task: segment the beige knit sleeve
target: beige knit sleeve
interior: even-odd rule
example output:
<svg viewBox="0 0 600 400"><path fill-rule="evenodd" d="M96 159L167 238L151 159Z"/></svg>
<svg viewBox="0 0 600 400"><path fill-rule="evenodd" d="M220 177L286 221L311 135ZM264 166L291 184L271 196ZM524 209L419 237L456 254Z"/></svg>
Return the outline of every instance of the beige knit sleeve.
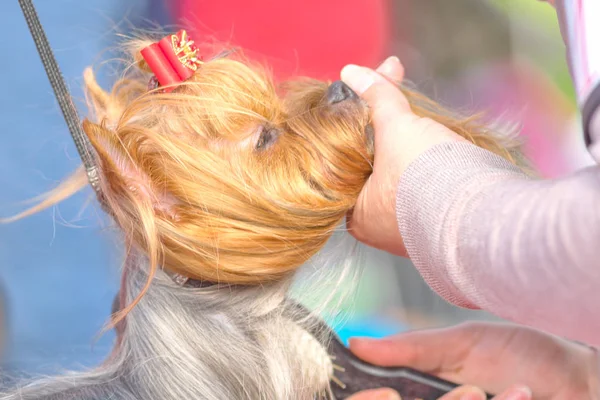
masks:
<svg viewBox="0 0 600 400"><path fill-rule="evenodd" d="M399 181L396 203L399 228L412 261L430 286L446 300L462 307L483 309L510 320L593 344L600 344L600 201L600 168L588 168L561 180L533 180L502 158L468 143L439 144L412 163Z"/></svg>

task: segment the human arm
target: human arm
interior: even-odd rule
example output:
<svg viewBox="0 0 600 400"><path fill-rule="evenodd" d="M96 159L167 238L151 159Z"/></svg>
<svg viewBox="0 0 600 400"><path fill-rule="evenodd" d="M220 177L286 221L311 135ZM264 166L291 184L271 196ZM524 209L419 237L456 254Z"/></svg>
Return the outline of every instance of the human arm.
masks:
<svg viewBox="0 0 600 400"><path fill-rule="evenodd" d="M600 236L600 167L591 167L562 179L548 180L531 180L501 158L467 143L436 146L426 152L406 170L400 180L397 193L397 213L399 229L413 262L429 285L446 300L463 307L483 309L507 319L595 345L600 344L600 318L597 311L600 300L600 265L596 251Z"/></svg>
<svg viewBox="0 0 600 400"><path fill-rule="evenodd" d="M358 199L357 205L348 222L351 233L366 244L400 255L409 255L430 286L446 299L464 307L481 308L511 320L594 344L600 343L600 321L595 310L600 298L600 273L596 256L596 242L600 242L600 214L595 206L600 198L600 169L594 167L560 180L532 180L503 159L470 144L453 132L432 120L415 117L402 93L386 79L402 81L403 69L396 59L389 59L376 72L360 67L345 68L341 77L371 105L375 135L375 156L374 171Z"/></svg>

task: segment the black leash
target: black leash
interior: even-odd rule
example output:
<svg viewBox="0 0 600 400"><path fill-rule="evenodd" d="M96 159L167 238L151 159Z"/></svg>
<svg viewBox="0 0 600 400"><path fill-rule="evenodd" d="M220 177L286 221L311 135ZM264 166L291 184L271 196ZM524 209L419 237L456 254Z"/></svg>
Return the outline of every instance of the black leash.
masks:
<svg viewBox="0 0 600 400"><path fill-rule="evenodd" d="M86 171L88 178L90 184L98 196L100 194L100 190L98 169L91 151L91 146L85 134L82 129L79 117L65 82L34 7L32 0L18 0L47 75L52 87L68 127Z"/></svg>

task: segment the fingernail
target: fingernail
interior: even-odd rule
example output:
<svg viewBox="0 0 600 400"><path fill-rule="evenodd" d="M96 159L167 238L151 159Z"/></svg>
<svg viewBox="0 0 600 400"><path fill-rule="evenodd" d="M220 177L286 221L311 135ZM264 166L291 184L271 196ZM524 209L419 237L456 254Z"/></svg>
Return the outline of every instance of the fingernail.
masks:
<svg viewBox="0 0 600 400"><path fill-rule="evenodd" d="M525 386L520 387L516 388L506 397L505 396L505 400L530 400L532 397L532 393L531 389Z"/></svg>
<svg viewBox="0 0 600 400"><path fill-rule="evenodd" d="M342 69L341 73L341 77L342 81L348 85L355 92L359 95L363 94L374 83L376 78L376 74L366 68L354 65L348 65Z"/></svg>
<svg viewBox="0 0 600 400"><path fill-rule="evenodd" d="M483 391L477 388L473 387L465 387L465 392L461 395L459 399L462 400L484 400L487 398L486 397Z"/></svg>
<svg viewBox="0 0 600 400"><path fill-rule="evenodd" d="M380 399L383 400L402 400L401 396L397 393L396 392L392 392L388 394L387 397Z"/></svg>
<svg viewBox="0 0 600 400"><path fill-rule="evenodd" d="M359 392L349 397L348 400L352 399L356 399L356 400L360 399L379 400L402 400L401 396L397 392L392 389L386 388L380 389L372 389Z"/></svg>
<svg viewBox="0 0 600 400"><path fill-rule="evenodd" d="M467 393L460 396L460 400L485 400L485 396L482 397L479 393Z"/></svg>
<svg viewBox="0 0 600 400"><path fill-rule="evenodd" d="M483 396L480 394L476 392L470 392L472 393L467 393L461 396L460 399L461 400L485 400L485 396Z"/></svg>
<svg viewBox="0 0 600 400"><path fill-rule="evenodd" d="M392 71L399 63L400 65L400 61L397 56L393 56L389 57L378 67L376 71L380 73L387 74L385 73Z"/></svg>

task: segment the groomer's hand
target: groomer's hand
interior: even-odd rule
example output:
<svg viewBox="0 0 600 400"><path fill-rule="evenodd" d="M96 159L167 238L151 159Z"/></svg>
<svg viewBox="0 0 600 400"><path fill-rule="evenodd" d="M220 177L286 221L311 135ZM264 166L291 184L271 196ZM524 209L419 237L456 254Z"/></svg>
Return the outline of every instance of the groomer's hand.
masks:
<svg viewBox="0 0 600 400"><path fill-rule="evenodd" d="M436 400L486 400L485 393L479 388L471 386L462 386ZM364 391L349 397L347 400L403 400L400 394L390 389L375 389L373 390ZM507 390L500 395L494 396L492 400L532 400L532 398L529 391L523 387L515 387Z"/></svg>
<svg viewBox="0 0 600 400"><path fill-rule="evenodd" d="M350 343L351 350L359 357L374 364L385 366L407 366L455 382L472 384L490 393L503 393L494 399L512 400L531 399L531 392L535 400L599 400L599 362L597 352L590 348L527 328L506 324L480 323L469 323L450 328L410 332L383 340L353 339ZM484 395L479 389L465 386L454 391L442 399L458 399L485 400ZM362 392L351 400L363 400L388 399L388 397L375 397L373 392ZM391 392L384 389L378 392L381 396ZM511 386L516 383L527 386Z"/></svg>
<svg viewBox="0 0 600 400"><path fill-rule="evenodd" d="M375 136L375 156L373 173L362 190L355 207L348 218L348 228L350 233L361 242L397 255L406 256L406 250L397 226L395 210L396 188L401 175L410 163L432 147L443 142L460 141L464 139L444 126L432 120L416 116L411 110L407 100L397 87L404 77L404 70L397 58L392 57L388 59L374 71L370 69L353 65L346 66L341 72L341 79L355 91L371 107ZM553 6L555 0L544 0Z"/></svg>
<svg viewBox="0 0 600 400"><path fill-rule="evenodd" d="M375 136L375 155L373 172L359 196L356 206L348 219L348 227L351 234L368 245L399 255L407 255L397 226L395 210L396 189L399 179L409 164L426 151L435 145L446 142L463 141L464 139L444 126L430 119L419 117L413 113L406 98L397 86L404 78L404 68L396 57L390 57L375 71L367 68L351 65L347 66L342 70L341 78L349 86L370 106Z"/></svg>

